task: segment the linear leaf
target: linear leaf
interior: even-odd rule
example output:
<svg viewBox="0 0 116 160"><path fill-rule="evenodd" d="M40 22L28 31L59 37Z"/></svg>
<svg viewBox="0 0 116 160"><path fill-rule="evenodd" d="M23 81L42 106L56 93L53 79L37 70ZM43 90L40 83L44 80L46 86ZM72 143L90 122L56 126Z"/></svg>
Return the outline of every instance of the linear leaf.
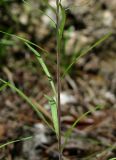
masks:
<svg viewBox="0 0 116 160"><path fill-rule="evenodd" d="M66 70L65 69L63 76L62 74L62 78L66 75L71 68L79 59L85 55L94 48L101 44L103 42L107 39L113 34L111 32L109 33L104 36L91 46L84 50L84 51L78 53L80 54L77 54L77 55L70 65L68 66Z"/></svg>
<svg viewBox="0 0 116 160"><path fill-rule="evenodd" d="M65 10L60 3L61 12L61 16L62 16L61 22L59 27L59 31L60 39L62 38L63 33L66 20L66 15Z"/></svg>
<svg viewBox="0 0 116 160"><path fill-rule="evenodd" d="M8 83L3 84L0 88L0 92L1 91L7 87L8 85Z"/></svg>
<svg viewBox="0 0 116 160"><path fill-rule="evenodd" d="M58 118L57 109L57 105L55 99L52 97L50 97L46 95L44 96L48 99L51 110L53 122L56 133L57 136L59 133L59 127Z"/></svg>
<svg viewBox="0 0 116 160"><path fill-rule="evenodd" d="M44 2L48 7L49 8L56 14L56 12L55 8L50 5L48 1L49 0L43 0Z"/></svg>
<svg viewBox="0 0 116 160"><path fill-rule="evenodd" d="M3 38L0 42L0 44L5 45L14 45L14 42L10 40L4 39Z"/></svg>
<svg viewBox="0 0 116 160"><path fill-rule="evenodd" d="M53 91L55 97L56 95L56 91L55 87L52 76L51 75L45 63L44 62L44 61L39 53L40 52L38 52L32 47L27 43L25 43L30 50L34 53L37 59L42 67L42 68L46 75L49 81Z"/></svg>
<svg viewBox="0 0 116 160"><path fill-rule="evenodd" d="M90 160L95 158L96 156L96 155L100 157L100 154L104 155L102 154L107 153L110 151L110 152L115 149L116 149L116 145L108 145L108 148L104 149L101 151L97 151L93 153L88 156L83 158L82 160ZM108 159L111 160L113 159Z"/></svg>
<svg viewBox="0 0 116 160"><path fill-rule="evenodd" d="M0 144L0 149L1 149L9 145L17 142L26 141L32 139L32 136L28 136L30 137L21 138L16 140L10 141L1 145Z"/></svg>
<svg viewBox="0 0 116 160"><path fill-rule="evenodd" d="M80 7L78 8L85 6L86 4L86 6L90 4L91 0L86 1L88 0L84 1L86 2L82 1L81 0L81 4L79 4L75 5L74 3L70 4L66 9L65 7L65 10L69 10L74 8L77 7L75 8Z"/></svg>
<svg viewBox="0 0 116 160"><path fill-rule="evenodd" d="M81 120L87 116L89 114L98 109L104 108L101 106L97 106L94 110L90 110L88 111L78 118L77 119L72 125L66 132L64 136L65 138L65 139L64 143L62 147L62 152L63 150L66 145L68 140L71 135L73 130L75 127L80 121Z"/></svg>
<svg viewBox="0 0 116 160"><path fill-rule="evenodd" d="M20 40L27 43L32 45L35 46L41 50L46 53L48 53L46 50L34 43L22 37L18 36L17 35L6 32L0 30L0 34L1 33L5 34L9 36L15 37Z"/></svg>
<svg viewBox="0 0 116 160"><path fill-rule="evenodd" d="M54 28L56 28L56 24L54 20L48 15L44 12L46 11L42 11L42 10L38 8L37 10L38 10L50 19L52 23ZM22 0L26 5L30 6L32 5L28 2L24 0ZM47 1L46 4L51 8L53 6L48 5ZM52 9L53 11L53 8Z"/></svg>
<svg viewBox="0 0 116 160"><path fill-rule="evenodd" d="M32 108L43 121L45 124L46 124L54 131L53 127L49 124L43 115L38 109L38 107L34 104L32 102L22 91L15 86L9 82L7 82L3 80L0 78L0 81L5 84L7 84L7 86L14 90L14 91L18 93L18 95L24 99Z"/></svg>

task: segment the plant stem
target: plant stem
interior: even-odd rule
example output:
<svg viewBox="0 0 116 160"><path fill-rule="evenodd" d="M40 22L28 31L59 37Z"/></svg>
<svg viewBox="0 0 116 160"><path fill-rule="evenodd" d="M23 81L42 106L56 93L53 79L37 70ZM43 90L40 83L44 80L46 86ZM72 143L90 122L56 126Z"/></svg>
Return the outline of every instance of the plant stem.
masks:
<svg viewBox="0 0 116 160"><path fill-rule="evenodd" d="M61 109L60 96L61 88L60 73L60 49L61 47L59 43L59 32L60 18L60 10L59 6L60 0L56 0L57 9L56 12L56 16L57 30L57 101L58 113L57 111L58 115L59 128L58 141L59 156L59 160L62 160L62 156L61 145Z"/></svg>

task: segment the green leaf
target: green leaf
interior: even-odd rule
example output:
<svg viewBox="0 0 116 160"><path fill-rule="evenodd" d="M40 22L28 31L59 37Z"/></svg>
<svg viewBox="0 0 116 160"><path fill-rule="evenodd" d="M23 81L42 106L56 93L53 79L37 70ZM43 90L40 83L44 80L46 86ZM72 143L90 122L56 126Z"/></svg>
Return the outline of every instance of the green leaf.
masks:
<svg viewBox="0 0 116 160"><path fill-rule="evenodd" d="M99 158L107 153L112 152L112 150L116 149L116 145L111 145L107 144L108 147L105 147L107 148L100 151L97 151L91 154L88 154L90 155L85 157L81 160L92 160L96 157L98 156ZM111 160L113 159L108 159Z"/></svg>
<svg viewBox="0 0 116 160"><path fill-rule="evenodd" d="M8 83L3 84L0 88L0 92L1 91L7 87L8 85Z"/></svg>
<svg viewBox="0 0 116 160"><path fill-rule="evenodd" d="M56 14L56 12L55 8L50 5L48 1L49 0L43 0L44 2L48 7L49 8Z"/></svg>
<svg viewBox="0 0 116 160"><path fill-rule="evenodd" d="M79 59L85 55L94 48L101 44L103 42L107 39L113 34L111 32L109 33L104 36L99 40L91 46L89 47L84 50L83 49L81 53L80 51L78 55L77 53L77 55L70 65L69 65L62 76L62 78L66 75L71 68Z"/></svg>
<svg viewBox="0 0 116 160"><path fill-rule="evenodd" d="M104 108L101 106L97 106L94 110L90 110L88 111L78 118L77 119L72 125L66 132L64 136L65 138L64 144L62 146L62 152L63 150L66 145L68 140L71 135L73 130L75 127L80 121L81 120L87 116L89 114L98 109Z"/></svg>
<svg viewBox="0 0 116 160"><path fill-rule="evenodd" d="M59 136L59 125L58 120L57 107L56 100L52 97L50 97L46 95L44 96L48 99L51 110L53 122L55 130L57 136Z"/></svg>
<svg viewBox="0 0 116 160"><path fill-rule="evenodd" d="M49 124L43 115L38 109L38 107L34 104L32 102L22 91L15 86L9 82L7 82L3 80L0 78L0 81L5 84L13 90L18 93L18 95L24 99L32 108L43 121L45 124L46 124L54 131L53 127Z"/></svg>
<svg viewBox="0 0 116 160"><path fill-rule="evenodd" d="M60 3L61 13L62 19L60 24L59 29L60 41L62 38L63 33L66 20L66 15L65 10Z"/></svg>
<svg viewBox="0 0 116 160"><path fill-rule="evenodd" d="M32 47L27 43L25 43L30 50L34 53L37 59L42 67L43 70L49 81L53 91L55 97L56 95L56 91L55 87L52 76L51 75L45 63L44 62L44 61L39 53L40 52L38 52Z"/></svg>
<svg viewBox="0 0 116 160"><path fill-rule="evenodd" d="M54 20L48 15L44 12L46 11L42 11L42 10L38 8L37 10L38 10L50 19L52 23L54 28L56 28L56 24ZM25 4L31 7L31 4L28 2L24 0L22 0ZM53 7L49 5L49 2L48 4L46 0L45 2L49 8L50 7L53 11Z"/></svg>
<svg viewBox="0 0 116 160"><path fill-rule="evenodd" d="M0 44L5 45L14 45L14 42L10 40L4 39L3 38L0 42Z"/></svg>
<svg viewBox="0 0 116 160"><path fill-rule="evenodd" d="M116 158L110 158L112 159L108 159L111 160L116 160Z"/></svg>
<svg viewBox="0 0 116 160"><path fill-rule="evenodd" d="M6 32L0 30L0 33L2 33L9 36L15 37L20 40L27 43L32 45L35 46L41 50L46 53L48 53L46 50L34 43L22 37L18 36L17 35Z"/></svg>
<svg viewBox="0 0 116 160"><path fill-rule="evenodd" d="M9 145L17 142L26 141L32 139L32 136L28 137L22 138L16 140L10 141L1 145L0 144L0 149L1 149Z"/></svg>
<svg viewBox="0 0 116 160"><path fill-rule="evenodd" d="M86 6L90 4L91 0L86 1L88 0L86 0L84 4L84 1L81 1L81 4L79 4L75 5L74 3L70 4L66 9L65 7L65 10L69 10L74 8L77 7L75 8L80 7L78 8L85 6L86 4Z"/></svg>

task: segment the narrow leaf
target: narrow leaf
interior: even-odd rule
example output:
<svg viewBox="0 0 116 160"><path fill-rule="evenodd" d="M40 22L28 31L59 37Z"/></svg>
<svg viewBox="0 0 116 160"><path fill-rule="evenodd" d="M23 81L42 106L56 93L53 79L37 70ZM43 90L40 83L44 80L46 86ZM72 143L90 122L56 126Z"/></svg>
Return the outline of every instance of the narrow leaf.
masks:
<svg viewBox="0 0 116 160"><path fill-rule="evenodd" d="M32 139L32 136L28 137L27 137L15 140L11 141L8 142L1 145L0 144L0 149L1 149L9 145L17 142L26 141Z"/></svg>
<svg viewBox="0 0 116 160"><path fill-rule="evenodd" d="M66 132L64 136L65 138L65 139L64 143L62 147L62 152L63 150L66 145L68 140L71 135L73 130L78 123L89 114L98 109L104 108L101 106L97 106L94 110L90 110L88 111L78 118L77 119L72 125Z"/></svg>
<svg viewBox="0 0 116 160"><path fill-rule="evenodd" d="M113 34L111 33L109 33L104 36L94 44L83 51L81 53L77 54L76 58L72 61L72 62L67 68L62 76L62 78L66 75L71 68L79 59L85 55L94 48L101 44L103 42L107 39Z"/></svg>
<svg viewBox="0 0 116 160"><path fill-rule="evenodd" d="M60 39L62 38L63 33L66 20L66 16L65 9L61 6L63 5L60 5L62 18L61 23L59 27L59 31Z"/></svg>
<svg viewBox="0 0 116 160"><path fill-rule="evenodd" d="M88 0L84 1L86 2L82 1L80 1L82 2L76 5L74 3L70 4L66 9L65 7L65 10L69 10L74 8L77 7L75 8L80 7L78 8L85 6L86 4L86 6L90 4L91 0L86 1Z"/></svg>
<svg viewBox="0 0 116 160"><path fill-rule="evenodd" d="M59 133L59 127L58 118L57 109L57 105L55 99L52 97L50 97L46 95L44 96L48 99L51 110L53 122L56 134L57 136Z"/></svg>
<svg viewBox="0 0 116 160"><path fill-rule="evenodd" d="M2 33L9 36L15 37L20 40L27 43L32 45L35 46L41 50L46 53L48 53L46 50L34 43L22 37L18 36L17 35L6 32L0 30L0 33Z"/></svg>
<svg viewBox="0 0 116 160"><path fill-rule="evenodd" d="M14 42L10 40L4 39L3 38L0 42L0 44L5 45L14 45Z"/></svg>
<svg viewBox="0 0 116 160"><path fill-rule="evenodd" d="M54 95L55 97L56 95L56 91L55 87L52 76L51 75L45 63L44 62L44 61L39 53L40 52L38 52L32 47L27 43L25 43L30 50L34 53L37 59L42 67L42 68L48 79L52 88Z"/></svg>
<svg viewBox="0 0 116 160"><path fill-rule="evenodd" d="M3 84L0 88L0 92L1 91L7 87L8 85L8 83Z"/></svg>
<svg viewBox="0 0 116 160"><path fill-rule="evenodd" d="M83 158L82 160L90 160L95 158L97 154L98 157L100 157L100 153L102 155L109 152L110 150L110 152L115 149L116 149L116 145L111 146L113 145L108 145L108 148L104 149L100 152L101 151L97 151L93 153L88 156ZM108 159L111 160L113 159Z"/></svg>
<svg viewBox="0 0 116 160"><path fill-rule="evenodd" d="M56 28L56 24L54 20L48 15L44 12L46 11L42 11L42 10L38 8L37 10L38 10L50 19L52 23L54 28ZM30 6L32 5L28 2L24 0L22 0L26 5ZM46 4L51 8L53 6L48 5L47 1ZM53 11L53 8L52 9Z"/></svg>
<svg viewBox="0 0 116 160"><path fill-rule="evenodd" d="M43 115L38 109L38 107L34 104L32 102L22 91L15 86L9 82L7 82L3 80L0 78L0 81L5 84L7 84L7 86L8 86L16 92L17 92L19 96L23 98L32 108L43 121L45 124L46 124L54 131L53 127L49 124Z"/></svg>
<svg viewBox="0 0 116 160"><path fill-rule="evenodd" d="M55 8L50 5L48 1L49 0L43 0L44 2L48 7L49 8L56 14L56 12Z"/></svg>

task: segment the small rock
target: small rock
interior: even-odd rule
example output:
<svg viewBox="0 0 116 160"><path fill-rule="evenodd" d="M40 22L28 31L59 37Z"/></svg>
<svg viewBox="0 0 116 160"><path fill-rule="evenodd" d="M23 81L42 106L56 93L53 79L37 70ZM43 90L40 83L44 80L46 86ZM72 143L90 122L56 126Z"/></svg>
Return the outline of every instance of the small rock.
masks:
<svg viewBox="0 0 116 160"><path fill-rule="evenodd" d="M110 92L106 92L105 94L105 98L109 101L113 103L115 102L115 98L114 94Z"/></svg>
<svg viewBox="0 0 116 160"><path fill-rule="evenodd" d="M20 23L24 25L27 25L28 21L28 15L26 14L21 14L19 18Z"/></svg>
<svg viewBox="0 0 116 160"><path fill-rule="evenodd" d="M23 144L23 150L24 156L29 160L33 160L31 159L37 160L41 160L41 156L40 156L42 151L45 149L44 146L46 144L48 144L50 139L46 136L47 129L44 125L39 123L38 125L37 123L34 127L34 135L33 139L29 141L25 141Z"/></svg>
<svg viewBox="0 0 116 160"><path fill-rule="evenodd" d="M110 26L108 27L112 26L113 18L114 20L112 13L109 11L105 11L103 15L103 22L105 26Z"/></svg>
<svg viewBox="0 0 116 160"><path fill-rule="evenodd" d="M67 94L69 93L63 92L61 94L61 105L64 105L68 103L76 103L76 98L74 96Z"/></svg>

